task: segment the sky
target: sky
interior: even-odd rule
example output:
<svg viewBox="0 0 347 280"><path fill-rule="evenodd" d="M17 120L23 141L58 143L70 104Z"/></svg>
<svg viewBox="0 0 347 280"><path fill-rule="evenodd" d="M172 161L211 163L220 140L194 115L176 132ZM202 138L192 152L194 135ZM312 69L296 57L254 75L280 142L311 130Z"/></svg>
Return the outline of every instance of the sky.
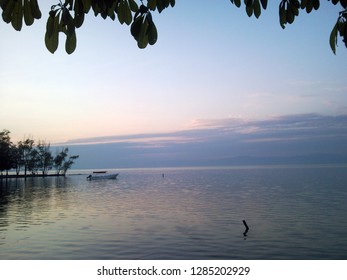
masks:
<svg viewBox="0 0 347 280"><path fill-rule="evenodd" d="M60 37L60 45L55 54L51 54L44 46L45 24L50 7L56 1L39 1L43 18L29 27L23 26L22 32L17 32L8 24L1 22L0 33L2 40L0 47L0 129L9 129L14 143L26 137L48 141L53 145L71 146L80 156L80 167L90 167L97 168L96 159L92 165L92 153L101 158L100 165L110 153L101 151L112 149L114 156L109 156L108 166L163 165L229 162L230 158L257 156L295 157L320 154L347 155L346 149L342 143L346 143L347 88L346 69L347 50L342 41L338 42L337 55L332 54L329 44L329 36L341 9L327 1L321 1L321 8L308 15L304 11L284 31L279 25L277 1L271 1L259 19L249 18L242 7L238 9L227 0L215 2L186 0L176 2L176 6L152 15L159 34L157 43L143 50L138 48L127 26L88 14L82 27L77 30L77 49L71 56L65 53L63 36ZM312 144L306 143L309 136Z"/></svg>
<svg viewBox="0 0 347 280"><path fill-rule="evenodd" d="M75 169L90 169L160 167L213 166L267 165L308 164L346 164L347 158L346 140L347 136L347 115L331 116L325 116L317 114L303 114L301 115L290 115L259 120L246 120L238 118L229 118L202 122L191 129L165 133L151 133L78 139L65 142L73 151L84 159L76 162Z"/></svg>

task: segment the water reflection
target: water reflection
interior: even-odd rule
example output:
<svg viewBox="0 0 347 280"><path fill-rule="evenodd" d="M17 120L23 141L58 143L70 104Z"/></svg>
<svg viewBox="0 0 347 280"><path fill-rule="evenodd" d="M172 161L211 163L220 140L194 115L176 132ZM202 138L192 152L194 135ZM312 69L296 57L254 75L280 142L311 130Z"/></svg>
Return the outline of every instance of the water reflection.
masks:
<svg viewBox="0 0 347 280"><path fill-rule="evenodd" d="M19 231L26 230L31 225L39 225L45 222L51 222L56 218L60 217L59 210L56 214L56 217L52 217L52 207L57 210L60 209L65 211L69 206L69 202L71 198L65 187L66 181L63 177L55 178L30 178L26 180L22 179L17 179L7 180L6 185L3 184L0 199L0 217L2 218L0 224L3 228L4 223L9 224Z"/></svg>
<svg viewBox="0 0 347 280"><path fill-rule="evenodd" d="M302 258L347 257L347 226L342 222L346 219L347 207L346 172L339 170L324 174L323 170L261 170L174 169L170 170L129 170L121 172L118 180L85 181L85 175L51 178L35 178L10 180L0 188L0 259L203 259L243 259ZM248 224L252 227L252 238L244 242L239 242L248 236L249 229ZM246 217L247 223L240 223ZM335 224L343 225L334 229Z"/></svg>

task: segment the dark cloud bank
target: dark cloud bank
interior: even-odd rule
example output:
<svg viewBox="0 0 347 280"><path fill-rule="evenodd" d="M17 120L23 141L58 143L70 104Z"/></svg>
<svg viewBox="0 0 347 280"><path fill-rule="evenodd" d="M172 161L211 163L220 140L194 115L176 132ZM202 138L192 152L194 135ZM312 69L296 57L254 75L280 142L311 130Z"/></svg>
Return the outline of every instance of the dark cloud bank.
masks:
<svg viewBox="0 0 347 280"><path fill-rule="evenodd" d="M224 119L220 120L207 120L197 121L195 127L189 130L166 133L103 137L71 140L60 144L70 147L71 153L79 154L80 158L74 168L108 168L194 166L240 165L277 164L324 164L347 163L347 115L331 116L326 116L314 114L284 116L263 120Z"/></svg>

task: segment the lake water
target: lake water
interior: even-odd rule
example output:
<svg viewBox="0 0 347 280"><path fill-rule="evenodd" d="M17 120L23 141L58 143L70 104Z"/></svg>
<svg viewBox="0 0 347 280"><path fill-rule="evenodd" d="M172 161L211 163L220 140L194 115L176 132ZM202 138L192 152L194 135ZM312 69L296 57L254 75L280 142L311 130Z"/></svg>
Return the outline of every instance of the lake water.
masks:
<svg viewBox="0 0 347 280"><path fill-rule="evenodd" d="M0 259L128 259L278 259L347 259L347 167L265 167L141 169L117 170L120 174L117 180L86 181L86 174L65 177L36 178L3 180L0 190ZM245 227L241 221L245 219L250 229L244 237Z"/></svg>

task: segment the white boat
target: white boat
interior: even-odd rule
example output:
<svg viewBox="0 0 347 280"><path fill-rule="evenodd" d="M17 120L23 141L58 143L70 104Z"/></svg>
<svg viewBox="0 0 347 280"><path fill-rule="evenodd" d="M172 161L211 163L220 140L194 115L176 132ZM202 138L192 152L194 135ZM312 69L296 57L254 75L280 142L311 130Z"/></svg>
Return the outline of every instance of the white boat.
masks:
<svg viewBox="0 0 347 280"><path fill-rule="evenodd" d="M107 174L106 175L107 171L94 171L93 173L87 176L87 180L91 180L108 179L117 179L118 173L111 174Z"/></svg>

